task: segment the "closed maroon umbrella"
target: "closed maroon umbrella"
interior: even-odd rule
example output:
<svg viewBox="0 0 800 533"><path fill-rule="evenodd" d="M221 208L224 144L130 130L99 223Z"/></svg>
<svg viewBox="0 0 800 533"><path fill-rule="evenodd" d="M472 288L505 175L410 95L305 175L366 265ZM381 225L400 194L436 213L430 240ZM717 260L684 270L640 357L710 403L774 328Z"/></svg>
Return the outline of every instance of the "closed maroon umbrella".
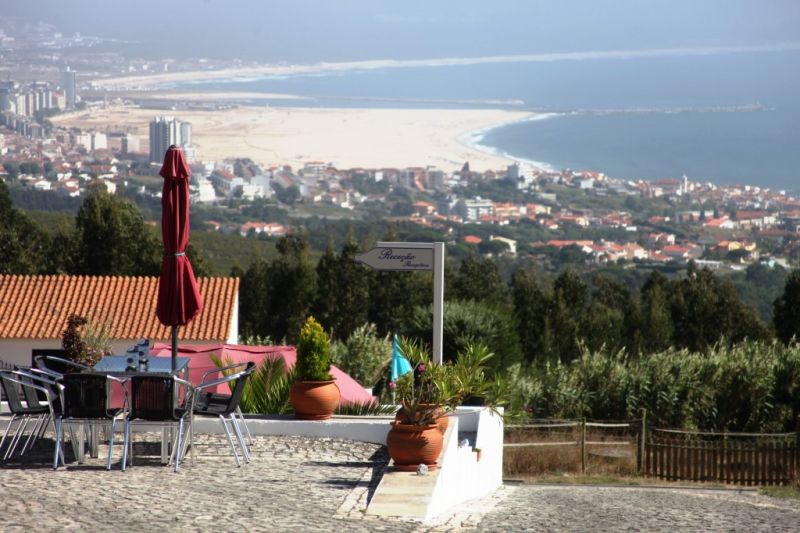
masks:
<svg viewBox="0 0 800 533"><path fill-rule="evenodd" d="M162 194L162 231L164 255L160 274L156 313L161 324L172 327L172 369L175 370L177 353L177 328L190 322L203 308L203 303L190 262L186 254L189 241L189 191L188 182L191 172L182 151L172 144L166 152L160 174L164 179Z"/></svg>

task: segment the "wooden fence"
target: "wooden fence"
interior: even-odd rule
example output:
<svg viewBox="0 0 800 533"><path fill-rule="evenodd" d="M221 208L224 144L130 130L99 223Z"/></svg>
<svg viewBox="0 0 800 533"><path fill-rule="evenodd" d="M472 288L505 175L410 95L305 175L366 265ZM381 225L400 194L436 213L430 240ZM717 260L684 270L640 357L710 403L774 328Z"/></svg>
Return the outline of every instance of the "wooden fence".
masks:
<svg viewBox="0 0 800 533"><path fill-rule="evenodd" d="M779 485L790 484L800 476L800 433L726 433L648 428L644 411L641 419L615 422L590 422L583 420L538 420L528 424L506 425L506 429L512 431L524 431L527 438L524 442L505 442L505 449L555 447L577 448L580 458L580 472L586 472L588 456L594 456L611 458L628 456L636 460L636 471L642 475L672 481L690 481L713 482L740 485ZM574 453L574 464L577 469L578 453Z"/></svg>
<svg viewBox="0 0 800 533"><path fill-rule="evenodd" d="M610 457L624 457L626 449L636 448L631 456L636 455L638 465L640 428L643 420L612 422L591 422L584 420L540 420L527 424L505 425L505 430L529 430L533 432L544 433L549 437L533 441L504 443L504 448L557 447L576 447L580 449L581 472L585 473L587 469L587 455L604 455ZM597 440L599 433L611 431L618 435L603 435L602 440ZM621 454L615 454L612 450L619 447Z"/></svg>
<svg viewBox="0 0 800 533"><path fill-rule="evenodd" d="M662 429L653 429L648 435L644 448L644 475L667 480L708 481L742 485L780 485L790 483L798 474L800 467L800 437L796 433L762 434L698 432Z"/></svg>

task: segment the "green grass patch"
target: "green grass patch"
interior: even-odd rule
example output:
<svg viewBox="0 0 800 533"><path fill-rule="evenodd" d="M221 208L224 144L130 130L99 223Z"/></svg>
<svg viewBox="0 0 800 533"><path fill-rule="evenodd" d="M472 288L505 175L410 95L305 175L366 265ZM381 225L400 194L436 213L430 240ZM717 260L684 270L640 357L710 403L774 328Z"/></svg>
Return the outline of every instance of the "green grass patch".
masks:
<svg viewBox="0 0 800 533"><path fill-rule="evenodd" d="M759 490L759 493L776 498L787 499L796 499L800 500L800 485L796 485L792 486L786 486L764 487Z"/></svg>
<svg viewBox="0 0 800 533"><path fill-rule="evenodd" d="M628 486L669 487L673 488L688 487L702 489L714 489L737 488L737 487L716 483L704 483L684 481L677 482L637 476L590 475L565 474L558 475L526 476L516 476L508 479L522 482L528 484L558 484L581 485L611 485Z"/></svg>

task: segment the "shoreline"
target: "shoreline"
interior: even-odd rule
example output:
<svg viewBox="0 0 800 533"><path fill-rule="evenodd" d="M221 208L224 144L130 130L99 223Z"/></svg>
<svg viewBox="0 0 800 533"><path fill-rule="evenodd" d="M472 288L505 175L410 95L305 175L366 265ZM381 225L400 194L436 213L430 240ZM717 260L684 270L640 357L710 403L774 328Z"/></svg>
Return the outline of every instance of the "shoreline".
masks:
<svg viewBox="0 0 800 533"><path fill-rule="evenodd" d="M521 123L544 120L563 115L563 113L532 113L530 116L504 123L490 126L469 132L459 136L458 141L466 146L483 152L490 155L507 159L526 165L538 171L551 172L556 172L558 169L545 162L532 160L527 158L515 156L506 151L483 143L483 139L486 134L495 130L508 126Z"/></svg>

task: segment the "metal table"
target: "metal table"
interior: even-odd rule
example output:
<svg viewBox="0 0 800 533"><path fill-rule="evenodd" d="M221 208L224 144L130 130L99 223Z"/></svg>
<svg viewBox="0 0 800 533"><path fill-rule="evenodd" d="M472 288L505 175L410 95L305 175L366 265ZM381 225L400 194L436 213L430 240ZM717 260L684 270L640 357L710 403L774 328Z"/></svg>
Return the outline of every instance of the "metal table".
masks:
<svg viewBox="0 0 800 533"><path fill-rule="evenodd" d="M119 356L111 355L102 357L100 361L93 367L94 371L100 373L106 373L120 377L124 377L139 374L172 374L171 357L150 357L146 369L140 370L137 363L137 370L128 370L127 356ZM186 357L176 357L176 373L187 373L190 358Z"/></svg>
<svg viewBox="0 0 800 533"><path fill-rule="evenodd" d="M136 363L137 370L128 370L128 356L109 355L103 357L93 368L93 372L105 373L119 377L131 377L137 375L154 375L158 374L167 375L173 375L171 357L149 357L147 367L141 370ZM162 463L167 463L169 455L169 444L172 438L172 429L165 426L162 429L162 438L161 455ZM188 366L190 361L189 357L177 357L175 374L183 374L184 379L188 380ZM90 437L90 443L93 455L96 456L97 435L93 433Z"/></svg>

